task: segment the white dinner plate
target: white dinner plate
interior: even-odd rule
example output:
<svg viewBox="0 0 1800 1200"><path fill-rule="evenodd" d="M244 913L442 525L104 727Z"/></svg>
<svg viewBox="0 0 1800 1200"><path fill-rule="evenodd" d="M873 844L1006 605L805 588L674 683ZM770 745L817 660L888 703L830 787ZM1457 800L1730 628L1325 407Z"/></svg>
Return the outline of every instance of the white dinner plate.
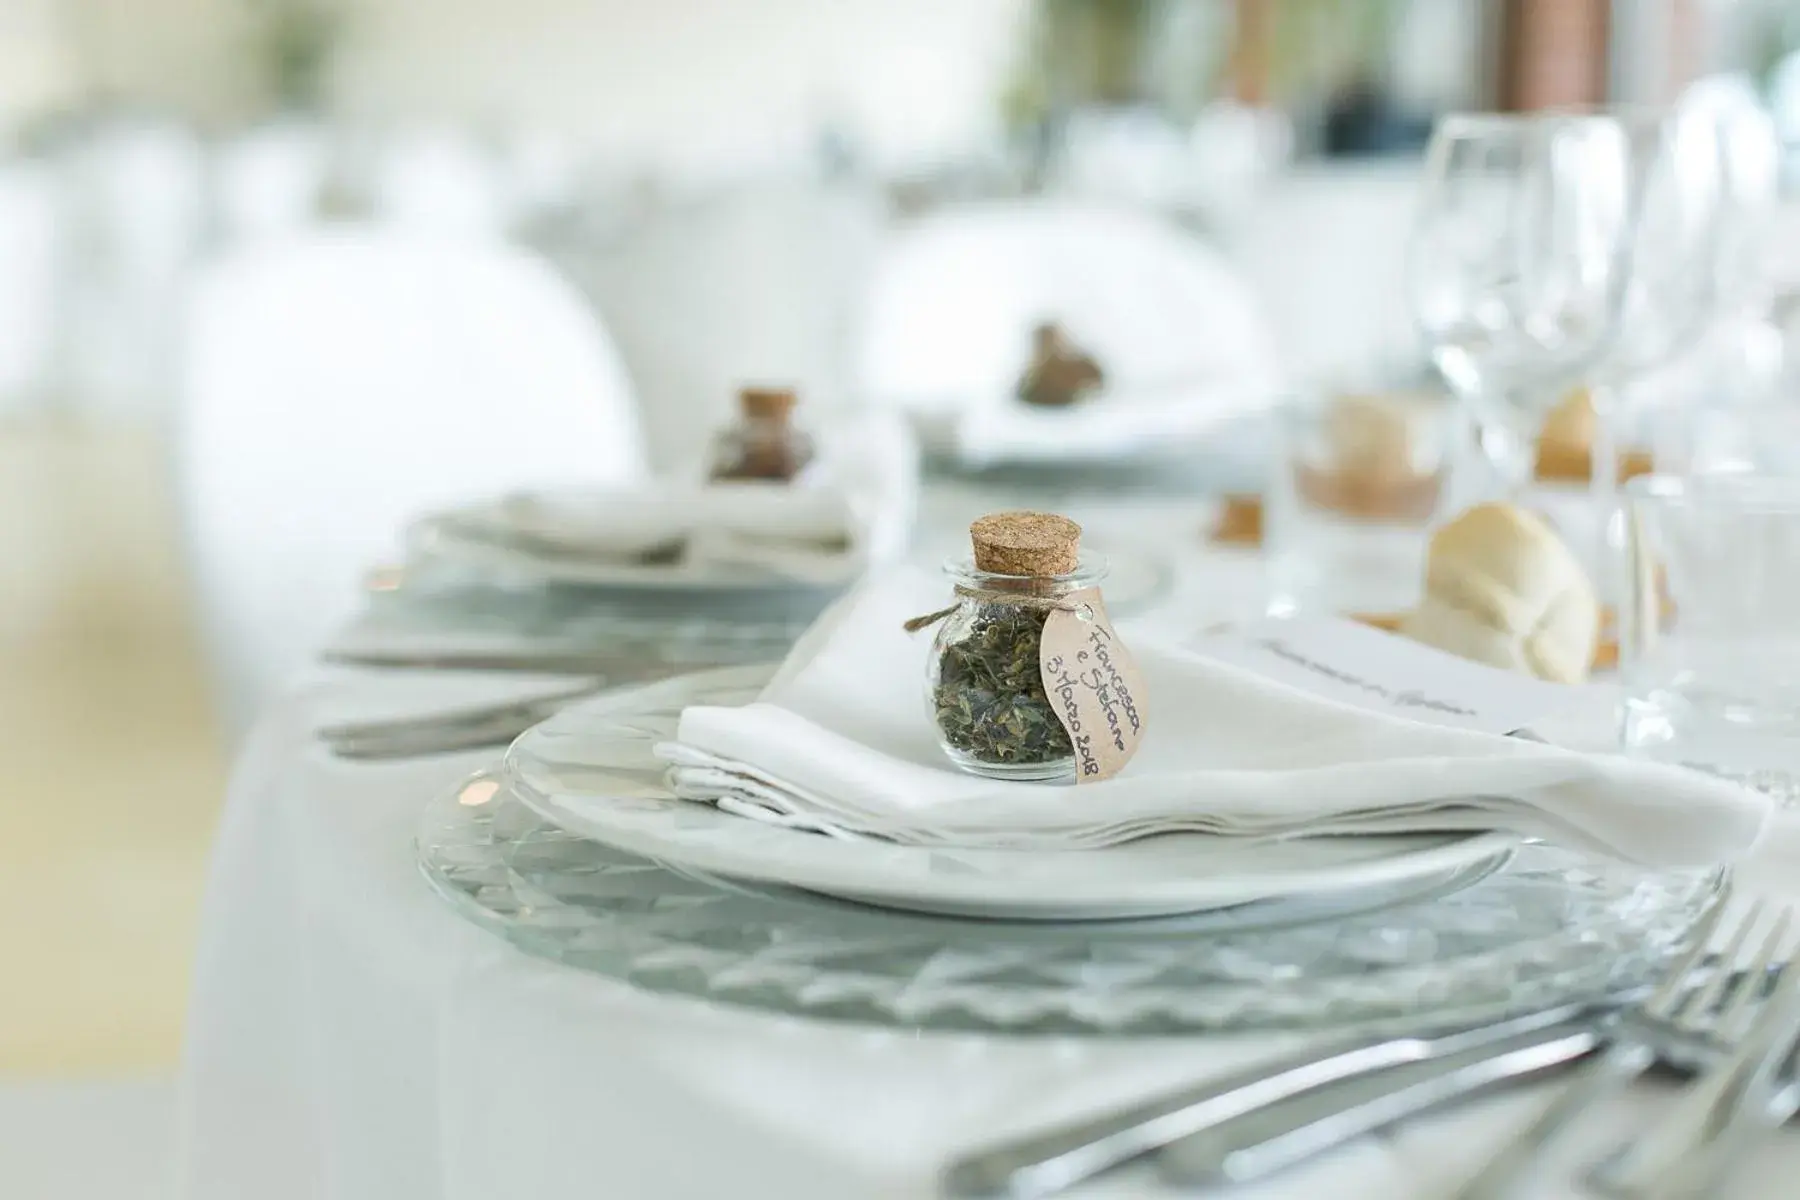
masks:
<svg viewBox="0 0 1800 1200"><path fill-rule="evenodd" d="M1505 855L1518 838L1495 832L1252 840L1193 834L1167 835L1100 850L1034 851L913 847L868 839L845 840L759 821L675 797L665 783L663 764L652 755L655 743L672 738L680 712L689 704L742 705L758 695L772 668L760 666L707 672L609 694L566 710L523 735L508 752L505 770L517 796L542 816L568 832L687 870L808 890L872 905L929 913L1020 920L1101 920L1184 914L1312 893L1345 892L1428 879Z"/></svg>

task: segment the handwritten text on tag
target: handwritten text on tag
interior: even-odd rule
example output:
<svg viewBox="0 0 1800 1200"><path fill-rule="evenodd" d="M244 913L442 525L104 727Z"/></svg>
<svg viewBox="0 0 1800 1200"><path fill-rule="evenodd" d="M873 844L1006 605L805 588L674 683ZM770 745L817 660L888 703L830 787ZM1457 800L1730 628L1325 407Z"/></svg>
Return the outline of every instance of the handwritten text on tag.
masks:
<svg viewBox="0 0 1800 1200"><path fill-rule="evenodd" d="M1139 670L1127 647L1118 639L1105 612L1097 589L1082 589L1069 594L1065 599L1083 607L1073 611L1054 609L1046 621L1041 642L1040 669L1046 692L1074 747L1076 783L1098 782L1119 773L1137 750L1144 732L1146 690Z"/></svg>

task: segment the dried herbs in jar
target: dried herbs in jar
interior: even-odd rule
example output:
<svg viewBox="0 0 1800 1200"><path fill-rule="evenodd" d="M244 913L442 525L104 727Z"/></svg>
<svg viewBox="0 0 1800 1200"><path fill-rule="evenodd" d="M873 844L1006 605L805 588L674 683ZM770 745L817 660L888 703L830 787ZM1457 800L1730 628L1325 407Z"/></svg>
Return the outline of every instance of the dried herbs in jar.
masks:
<svg viewBox="0 0 1800 1200"><path fill-rule="evenodd" d="M954 606L909 624L915 629L939 622L928 667L928 708L943 750L963 770L1000 779L1041 780L1064 778L1074 772L1078 755L1057 699L1046 687L1043 659L1044 632L1053 612L1092 613L1083 597L1092 596L1105 568L1080 562L1078 524L1056 515L1013 511L987 516L971 525L974 560L949 568L957 596Z"/></svg>

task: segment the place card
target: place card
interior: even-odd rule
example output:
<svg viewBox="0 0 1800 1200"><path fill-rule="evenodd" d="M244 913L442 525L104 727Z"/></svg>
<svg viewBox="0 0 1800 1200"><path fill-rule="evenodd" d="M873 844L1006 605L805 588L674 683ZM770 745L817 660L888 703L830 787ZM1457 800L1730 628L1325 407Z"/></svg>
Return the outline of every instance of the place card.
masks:
<svg viewBox="0 0 1800 1200"><path fill-rule="evenodd" d="M1197 653L1331 700L1411 720L1495 734L1517 732L1583 703L1591 689L1552 683L1463 659L1346 618L1270 618L1203 633L1187 643Z"/></svg>

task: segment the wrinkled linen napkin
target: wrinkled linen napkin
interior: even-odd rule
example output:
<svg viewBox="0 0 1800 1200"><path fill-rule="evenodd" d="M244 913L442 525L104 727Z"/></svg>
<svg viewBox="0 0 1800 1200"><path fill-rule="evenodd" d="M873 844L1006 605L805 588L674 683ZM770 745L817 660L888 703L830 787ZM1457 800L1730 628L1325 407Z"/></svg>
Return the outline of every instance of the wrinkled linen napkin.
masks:
<svg viewBox="0 0 1800 1200"><path fill-rule="evenodd" d="M869 413L821 429L815 459L797 479L788 484L751 481L704 482L698 472L631 488L522 492L438 514L422 523L416 535L427 539L435 532L506 547L540 557L588 564L680 568L735 567L756 568L800 580L838 581L865 567L899 557L908 543L917 503L918 447L904 422L891 414Z"/></svg>
<svg viewBox="0 0 1800 1200"><path fill-rule="evenodd" d="M1242 419L1267 410L1278 393L1272 378L1219 379L1162 385L1136 384L1107 387L1067 408L1043 408L1027 404L1011 394L970 403L955 421L950 436L958 460L972 467L1002 462L1042 464L1101 461L1147 453L1176 444L1192 444L1197 438L1232 426Z"/></svg>
<svg viewBox="0 0 1800 1200"><path fill-rule="evenodd" d="M1119 777L1082 786L993 781L960 772L940 752L922 695L930 635L903 633L902 621L942 606L947 585L922 571L904 569L880 574L843 598L805 634L755 703L735 708L694 706L682 713L675 741L658 747L679 797L739 809L748 804L839 830L913 844L1026 849L1093 849L1170 831L1252 837L1493 829L1517 831L1653 867L1716 864L1738 859L1757 842L1772 809L1766 796L1686 769L1508 737L1425 724L1322 698L1178 647L1148 643L1133 645L1148 693L1145 741Z"/></svg>

